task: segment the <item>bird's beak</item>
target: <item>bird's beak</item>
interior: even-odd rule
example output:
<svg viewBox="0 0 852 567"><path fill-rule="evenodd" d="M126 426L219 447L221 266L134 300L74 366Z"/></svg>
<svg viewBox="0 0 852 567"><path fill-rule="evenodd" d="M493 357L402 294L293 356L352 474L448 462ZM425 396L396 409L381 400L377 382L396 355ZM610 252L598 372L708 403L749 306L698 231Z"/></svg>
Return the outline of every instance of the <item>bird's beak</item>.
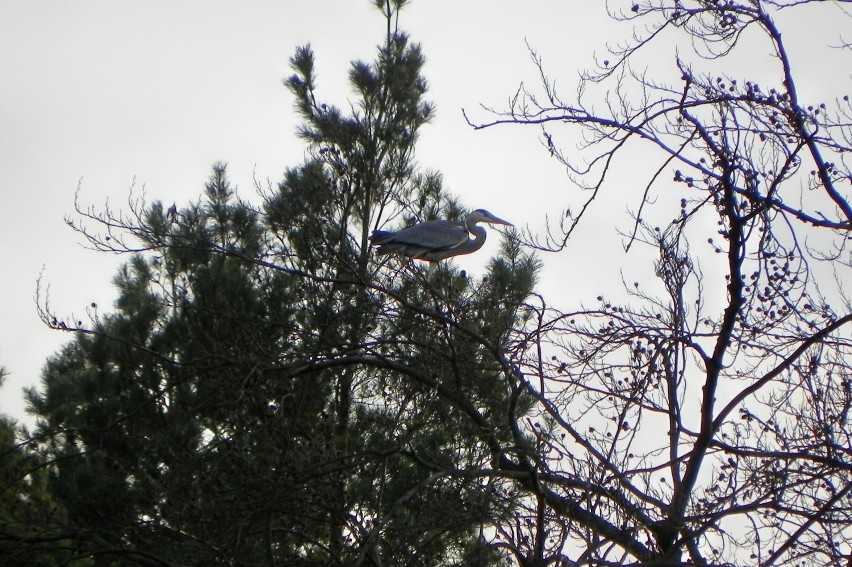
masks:
<svg viewBox="0 0 852 567"><path fill-rule="evenodd" d="M509 226L514 226L513 224L509 222L491 215L488 219L484 221L490 224L499 224Z"/></svg>

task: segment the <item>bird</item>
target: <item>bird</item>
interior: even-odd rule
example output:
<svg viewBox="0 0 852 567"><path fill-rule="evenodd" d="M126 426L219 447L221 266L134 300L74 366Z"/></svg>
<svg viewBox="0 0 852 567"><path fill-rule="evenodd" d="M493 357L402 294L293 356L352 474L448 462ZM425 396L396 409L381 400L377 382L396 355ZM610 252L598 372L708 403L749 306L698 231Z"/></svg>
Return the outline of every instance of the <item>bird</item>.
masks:
<svg viewBox="0 0 852 567"><path fill-rule="evenodd" d="M176 203L173 203L171 207L167 211L167 216L170 222L170 224L174 224L178 222L178 212L177 208Z"/></svg>
<svg viewBox="0 0 852 567"><path fill-rule="evenodd" d="M486 229L477 225L483 223L513 226L510 222L500 219L484 209L476 209L467 215L464 225L449 220L435 220L418 223L397 231L375 230L369 237L371 244L377 247L377 255L397 254L410 258L428 261L430 265L426 276L429 280L440 261L450 257L472 253L480 249L486 241ZM474 234L474 238L470 238L470 234Z"/></svg>

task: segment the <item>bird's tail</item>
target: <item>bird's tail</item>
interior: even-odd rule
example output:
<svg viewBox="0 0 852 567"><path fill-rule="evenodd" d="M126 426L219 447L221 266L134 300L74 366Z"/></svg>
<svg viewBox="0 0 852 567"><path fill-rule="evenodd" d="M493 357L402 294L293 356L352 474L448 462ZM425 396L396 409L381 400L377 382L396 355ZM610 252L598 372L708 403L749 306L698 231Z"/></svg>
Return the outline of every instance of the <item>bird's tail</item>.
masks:
<svg viewBox="0 0 852 567"><path fill-rule="evenodd" d="M389 239L394 233L389 231L379 230L375 230L368 238L372 245L377 246L381 245Z"/></svg>

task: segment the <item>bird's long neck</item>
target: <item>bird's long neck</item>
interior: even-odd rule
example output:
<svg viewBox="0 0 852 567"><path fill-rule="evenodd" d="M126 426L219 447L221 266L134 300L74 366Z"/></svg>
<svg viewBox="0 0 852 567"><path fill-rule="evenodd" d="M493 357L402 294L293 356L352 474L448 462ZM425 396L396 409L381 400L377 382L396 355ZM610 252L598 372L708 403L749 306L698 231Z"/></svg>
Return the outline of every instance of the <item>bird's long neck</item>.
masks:
<svg viewBox="0 0 852 567"><path fill-rule="evenodd" d="M485 228L475 224L468 223L466 226L469 233L473 234L474 238L469 242L468 249L472 252L480 249L484 245L487 234Z"/></svg>

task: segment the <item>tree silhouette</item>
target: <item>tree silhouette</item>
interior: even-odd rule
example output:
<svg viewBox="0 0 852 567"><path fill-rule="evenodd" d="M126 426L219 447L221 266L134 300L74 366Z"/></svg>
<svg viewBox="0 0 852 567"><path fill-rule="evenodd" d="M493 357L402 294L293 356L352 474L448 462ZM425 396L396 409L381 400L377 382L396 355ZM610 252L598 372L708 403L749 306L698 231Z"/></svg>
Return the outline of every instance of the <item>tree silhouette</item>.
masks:
<svg viewBox="0 0 852 567"><path fill-rule="evenodd" d="M614 19L635 23L633 38L617 43L581 79L575 100L563 100L540 57L532 52L542 79L539 92L522 87L510 107L473 126L534 125L543 129L543 145L585 192L544 239L529 238L533 247L561 251L600 197L610 199L631 151L643 157L631 163L630 192L617 195L633 205L631 225L616 225L628 251L657 250L649 263L656 282L626 283L624 293L608 290L590 305L564 309L553 297L531 303L535 323L519 335L527 348L522 380L525 390L537 399L536 464L524 512L498 534L522 564L543 565L559 561L581 565L644 564L844 564L852 556L850 480L850 303L845 285L850 279L849 232L852 227L848 155L852 148L852 108L846 95L811 105L798 92L795 67L777 19L783 11L812 11L811 17L849 17L837 3L653 0L610 13ZM582 140L579 152L564 149L574 139ZM771 53L768 67L755 54ZM769 82L748 77L773 73Z"/></svg>
<svg viewBox="0 0 852 567"><path fill-rule="evenodd" d="M430 119L420 49L396 28L403 1L376 1L389 30L374 63L353 62L349 78L355 96L347 111L319 100L311 48L297 49L286 85L295 98L309 157L274 186L259 187L260 204L238 199L222 164L216 164L199 202L181 208L135 200L126 214L79 206L70 223L95 250L132 254L114 281L120 297L109 315L92 305L86 321L56 315L42 294L41 315L48 325L77 335L46 367L43 390L29 393L39 423L30 440L38 458L30 465L45 483L54 507L40 532L4 521L0 532L19 552L37 556L50 541L62 542L62 561L164 565L604 565L845 564L851 556L850 326L852 307L845 285L850 275L852 107L844 93L824 102L805 102L778 15L798 11L841 18L843 2L653 0L627 5L612 17L635 25L635 32L581 76L576 98L567 103L536 52L541 89L521 88L505 111L494 111L475 128L530 124L543 129L543 144L579 188L546 236L510 234L480 280L443 265L433 283L402 261L370 258L369 232L438 217L460 220L464 208L446 193L437 172L421 171L412 158L419 128ZM633 206L624 222L610 215L627 252L623 289L606 288L595 299L555 298L533 292L540 263L522 245L554 253L564 250L603 197ZM614 194L612 185L627 182L630 192ZM580 272L594 279L596 265Z"/></svg>
<svg viewBox="0 0 852 567"><path fill-rule="evenodd" d="M506 426L504 413L521 414L530 404L508 389L503 375L514 370L503 353L521 306L533 285L538 263L509 240L480 281L447 266L439 271L434 286L396 259L373 263L367 237L373 229L412 218L461 217L464 210L443 191L439 173L418 171L412 157L418 129L430 119L420 49L395 27L401 2L376 2L389 26L374 63L353 62L349 76L355 97L348 111L319 102L311 47L299 47L291 60L293 75L284 81L304 122L299 132L308 147L306 163L286 171L278 186L259 187L260 205L237 198L223 164L215 165L199 202L182 208L132 199L129 212L81 207L69 224L96 250L133 255L114 280L119 294L114 311L103 315L93 304L86 320L56 315L42 294L41 316L51 327L76 333L76 339L47 363L42 390L29 393L52 492L67 511L62 534L73 539L73 558L166 565L483 565L499 563L503 554L486 545L486 530L513 508L482 472L492 460L491 446L526 437Z"/></svg>

